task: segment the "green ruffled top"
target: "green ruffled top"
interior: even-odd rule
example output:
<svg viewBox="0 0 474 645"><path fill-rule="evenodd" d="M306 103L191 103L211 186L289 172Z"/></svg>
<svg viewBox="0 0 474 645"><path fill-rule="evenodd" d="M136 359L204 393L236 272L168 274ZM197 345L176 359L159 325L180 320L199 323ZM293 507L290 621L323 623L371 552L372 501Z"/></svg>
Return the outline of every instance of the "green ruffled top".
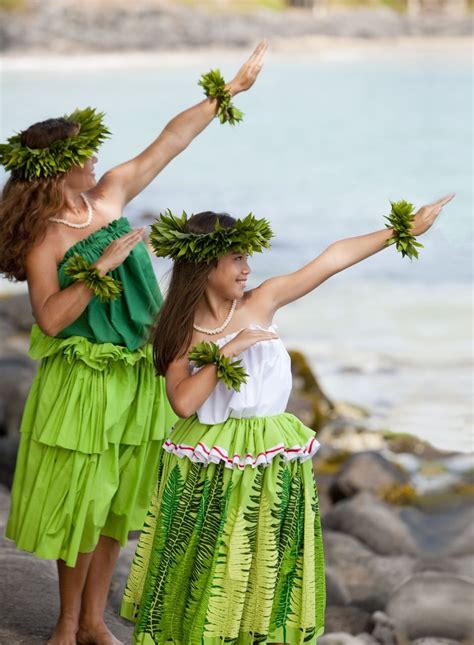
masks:
<svg viewBox="0 0 474 645"><path fill-rule="evenodd" d="M122 295L116 299L102 303L94 296L79 318L59 333L56 338L64 339L73 336L81 336L93 343L110 343L121 346L133 351L142 346L148 339L150 327L153 323L163 301L147 249L144 243L140 242L121 265L107 274L123 283ZM61 289L68 287L74 281L64 272L67 261L75 254L79 254L91 263L96 261L110 243L132 230L126 217L119 217L75 244L68 250L58 266L58 276Z"/></svg>

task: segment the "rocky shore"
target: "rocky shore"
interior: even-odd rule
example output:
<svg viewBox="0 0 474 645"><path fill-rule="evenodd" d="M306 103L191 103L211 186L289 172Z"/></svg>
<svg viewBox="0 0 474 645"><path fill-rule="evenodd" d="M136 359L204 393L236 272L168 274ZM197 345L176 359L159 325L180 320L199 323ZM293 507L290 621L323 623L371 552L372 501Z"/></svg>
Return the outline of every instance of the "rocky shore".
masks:
<svg viewBox="0 0 474 645"><path fill-rule="evenodd" d="M472 33L472 15L427 15L411 16L382 7L332 11L325 14L320 14L307 10L266 11L258 10L248 13L208 12L163 0L137 0L133 3L117 2L92 2L78 3L73 0L26 0L22 9L0 12L0 51L11 54L26 54L36 52L60 54L126 51L154 51L218 47L222 48L248 46L265 36L275 44L280 40L322 36L343 39L364 39L414 37L469 37Z"/></svg>
<svg viewBox="0 0 474 645"><path fill-rule="evenodd" d="M352 404L331 401L324 393L302 354L292 352L294 390L288 407L307 424L318 429L318 438L323 446L313 460L319 489L327 569L327 595L326 632L317 645L450 645L474 642L473 606L474 602L474 546L472 500L474 492L474 468L471 454L440 451L413 436L365 429L368 412ZM57 607L57 598L54 563L41 561L27 554L16 551L13 544L3 539L0 554L0 576L5 583L0 586L0 643L11 645L44 643L53 625ZM31 317L29 302L25 294L0 299L0 531L2 536L8 512L9 493L18 437L18 426L25 397L36 368L26 355ZM136 535L123 551L113 580L107 618L112 630L126 643L131 643L131 626L116 618L123 587L136 544Z"/></svg>

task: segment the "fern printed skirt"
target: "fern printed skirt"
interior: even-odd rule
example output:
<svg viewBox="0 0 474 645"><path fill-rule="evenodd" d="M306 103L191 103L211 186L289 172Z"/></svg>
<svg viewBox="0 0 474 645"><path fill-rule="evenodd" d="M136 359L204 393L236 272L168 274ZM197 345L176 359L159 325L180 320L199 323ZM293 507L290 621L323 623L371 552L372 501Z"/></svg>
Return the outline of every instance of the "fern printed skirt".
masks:
<svg viewBox="0 0 474 645"><path fill-rule="evenodd" d="M135 645L149 645L169 642L181 645L234 643L240 645L259 643L314 643L323 632L325 600L323 552L317 495L310 456L317 448L313 433L290 414L269 417L230 420L217 426L204 426L194 417L178 422L165 447L168 452L161 462L158 483L137 548L122 603L122 615L136 622L134 641ZM258 463L263 452L266 461Z"/></svg>

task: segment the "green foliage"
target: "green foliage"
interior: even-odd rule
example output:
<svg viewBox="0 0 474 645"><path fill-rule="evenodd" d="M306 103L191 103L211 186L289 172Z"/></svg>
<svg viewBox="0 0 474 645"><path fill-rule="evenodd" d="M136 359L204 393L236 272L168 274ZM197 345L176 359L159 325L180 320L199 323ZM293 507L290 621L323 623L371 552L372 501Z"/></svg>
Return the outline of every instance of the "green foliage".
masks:
<svg viewBox="0 0 474 645"><path fill-rule="evenodd" d="M392 209L389 215L384 217L388 222L386 228L393 228L395 233L385 242L385 247L395 243L397 251L402 252L402 257L407 256L411 259L418 258L418 253L417 248L423 248L423 244L416 241L416 237L412 233L412 224L414 217L414 205L404 200L397 202L391 202Z"/></svg>
<svg viewBox="0 0 474 645"><path fill-rule="evenodd" d="M221 74L219 69L214 69L202 75L198 83L204 90L206 96L215 99L218 103L218 108L217 115L221 123L229 122L231 126L243 120L243 113L232 104L230 91L225 86L225 81Z"/></svg>
<svg viewBox="0 0 474 645"><path fill-rule="evenodd" d="M304 520L304 491L300 473L298 470L290 481L287 477L279 479L279 483L284 491L286 508L282 511L278 560L278 578L271 620L271 624L274 629L285 626L289 618L294 612L292 605L294 598L294 588L298 581L298 571L297 564L303 532Z"/></svg>
<svg viewBox="0 0 474 645"><path fill-rule="evenodd" d="M185 227L189 216L183 211L182 217L174 216L169 209L151 225L150 241L154 252L158 257L169 257L175 260L184 260L199 263L208 263L232 251L247 253L260 252L265 248L270 248L269 240L274 236L267 220L263 219L256 219L251 212L243 219L237 220L235 226L228 228L223 227L217 219L213 233L199 234L186 232Z"/></svg>
<svg viewBox="0 0 474 645"><path fill-rule="evenodd" d="M195 346L188 355L189 360L195 363L196 367L200 368L208 364L215 364L217 367L217 375L219 379L223 381L227 388L239 392L242 384L247 382L248 376L241 365L241 360L231 362L230 358L223 356L220 352L219 346L215 343L202 341Z"/></svg>
<svg viewBox="0 0 474 645"><path fill-rule="evenodd" d="M97 268L93 267L79 254L74 254L67 263L65 269L65 273L75 281L82 281L102 303L119 297L123 289L121 282L107 275L102 276L99 272Z"/></svg>
<svg viewBox="0 0 474 645"><path fill-rule="evenodd" d="M60 173L66 172L76 165L83 166L86 160L92 157L104 140L109 136L110 132L102 121L104 114L96 112L94 108L88 107L82 110L77 109L71 114L64 117L69 122L76 123L81 126L80 131L77 135L53 142L48 148L34 149L21 145L21 132L9 138L7 144L0 144L0 162L6 170L16 172L26 179L31 180L50 177Z"/></svg>

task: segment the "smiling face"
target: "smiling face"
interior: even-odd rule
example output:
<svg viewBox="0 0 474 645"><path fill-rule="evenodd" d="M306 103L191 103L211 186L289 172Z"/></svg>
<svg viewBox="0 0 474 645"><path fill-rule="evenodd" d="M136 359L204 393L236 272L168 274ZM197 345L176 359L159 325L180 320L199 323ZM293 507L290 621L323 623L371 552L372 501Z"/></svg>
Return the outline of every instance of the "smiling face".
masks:
<svg viewBox="0 0 474 645"><path fill-rule="evenodd" d="M67 172L65 176L65 185L72 190L80 192L86 192L94 187L97 183L94 168L97 161L97 157L93 156L85 162L83 167L77 165Z"/></svg>
<svg viewBox="0 0 474 645"><path fill-rule="evenodd" d="M224 298L230 300L239 299L243 297L247 283L248 277L251 271L248 261L248 255L237 252L232 252L218 259L217 266L210 270L207 280L207 287Z"/></svg>

